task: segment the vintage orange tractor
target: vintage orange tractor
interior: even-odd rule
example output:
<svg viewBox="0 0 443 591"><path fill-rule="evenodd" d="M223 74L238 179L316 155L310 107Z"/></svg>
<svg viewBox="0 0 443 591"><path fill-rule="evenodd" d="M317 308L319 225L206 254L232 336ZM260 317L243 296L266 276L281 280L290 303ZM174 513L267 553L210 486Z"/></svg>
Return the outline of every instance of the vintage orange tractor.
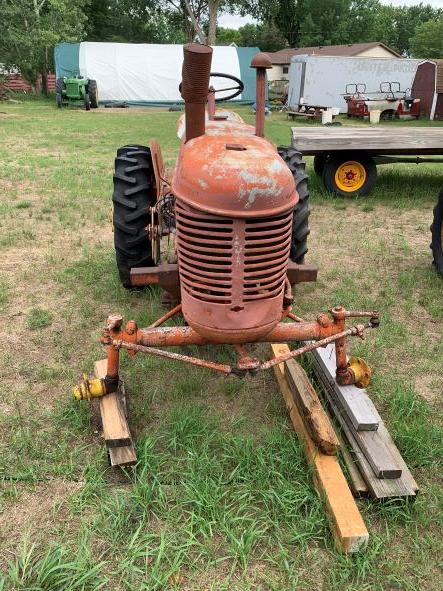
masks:
<svg viewBox="0 0 443 591"><path fill-rule="evenodd" d="M377 311L350 312L338 306L310 321L303 321L292 312L293 300L291 284L315 279L316 269L302 264L306 248L308 206L304 166L298 153L291 149L280 150L264 137L266 68L272 67L266 55L257 53L250 66L256 69L256 127L245 124L236 113L215 110L215 91L210 85L212 49L206 45L190 44L184 48L181 94L185 102L185 115L179 123L181 145L175 169L169 174L165 169L158 144L152 140L149 148L136 145L122 147L117 153L114 181L114 226L117 263L122 281L127 286L160 284L176 301L171 310L147 328L139 328L133 319L125 322L119 314L110 315L101 340L107 351L107 370L104 378L85 378L73 391L77 399L106 395L117 390L119 383L119 358L122 348L130 354L144 353L212 369L226 375L243 375L265 369L318 347L336 342L337 383L366 385L370 369L360 360L347 362L346 338L353 335L362 337L365 330L377 326L379 321ZM236 362L229 364L171 351L172 346L223 344L235 348ZM306 343L279 357L262 360L249 353L246 345L258 342ZM175 235L175 252L162 262L161 237ZM180 312L186 324L164 327L162 323ZM366 318L366 322L346 328L346 320L351 317ZM237 79L235 88L224 89L239 94L243 87Z"/></svg>

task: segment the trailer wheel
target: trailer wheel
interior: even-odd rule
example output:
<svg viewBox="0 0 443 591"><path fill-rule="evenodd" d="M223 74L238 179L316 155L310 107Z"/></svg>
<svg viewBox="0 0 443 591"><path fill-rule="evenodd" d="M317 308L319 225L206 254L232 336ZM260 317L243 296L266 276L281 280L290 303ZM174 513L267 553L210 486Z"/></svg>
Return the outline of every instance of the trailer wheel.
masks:
<svg viewBox="0 0 443 591"><path fill-rule="evenodd" d="M396 118L396 114L395 110L391 109L389 109L382 111L382 113L380 115L380 120L393 120Z"/></svg>
<svg viewBox="0 0 443 591"><path fill-rule="evenodd" d="M131 288L130 277L130 268L135 267L154 266L151 244L146 229L150 220L149 207L155 204L156 193L151 154L148 147L136 145L129 145L118 149L115 161L113 203L114 242L116 255L116 260L120 278L124 287Z"/></svg>
<svg viewBox="0 0 443 591"><path fill-rule="evenodd" d="M313 165L316 175L322 177L324 168L326 162L328 157L328 153L322 153L314 155Z"/></svg>
<svg viewBox="0 0 443 591"><path fill-rule="evenodd" d="M438 201L433 211L433 222L430 228L431 230L432 239L430 247L431 247L434 259L434 264L438 272L443 276L443 188L439 195Z"/></svg>
<svg viewBox="0 0 443 591"><path fill-rule="evenodd" d="M98 108L99 104L98 105L99 101L98 88L96 80L90 79L88 81L88 92L90 99L90 103L92 108Z"/></svg>
<svg viewBox="0 0 443 591"><path fill-rule="evenodd" d="M309 199L309 193L307 184L308 176L305 170L306 166L301 153L294 149L285 147L278 147L278 153L285 162L291 171L293 175L299 197L299 201L294 210L290 255L291 260L302 265L304 261L305 255L308 251L307 238L310 232L309 228L308 219L310 214Z"/></svg>
<svg viewBox="0 0 443 591"><path fill-rule="evenodd" d="M368 195L376 183L377 173L376 165L373 158L364 153L354 153L334 154L329 157L325 164L323 172L323 181L327 190L341 196Z"/></svg>

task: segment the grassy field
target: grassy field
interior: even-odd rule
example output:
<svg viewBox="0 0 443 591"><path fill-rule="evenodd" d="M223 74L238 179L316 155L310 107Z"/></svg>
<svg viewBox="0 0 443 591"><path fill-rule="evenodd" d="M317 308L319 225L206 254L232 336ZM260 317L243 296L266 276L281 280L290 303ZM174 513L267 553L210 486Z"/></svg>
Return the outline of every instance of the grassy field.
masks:
<svg viewBox="0 0 443 591"><path fill-rule="evenodd" d="M0 590L243 590L371 591L398 590L439 591L443 575L442 406L443 309L442 280L432 269L429 246L432 209L443 181L443 167L432 165L381 166L377 188L370 197L353 200L334 198L324 192L310 165L312 206L309 262L319 264L319 282L300 286L296 293L297 312L309 319L334 304L381 310L383 324L363 342L352 342L352 351L365 357L375 371L370 393L422 490L415 503L358 501L372 537L366 553L345 557L334 550L323 505L313 486L310 470L289 422L271 372L242 381L221 378L208 372L148 357L123 358L122 371L130 396L131 427L136 436L139 465L127 473L111 471L86 404L71 400L71 385L104 354L97 340L108 314L117 311L145 326L160 314L159 293L125 291L119 284L114 262L111 220L112 167L116 148L127 143L145 143L153 136L160 139L167 164L172 165L177 154L176 113L142 110L57 111L51 101L0 104L0 366L2 389L0 405ZM273 114L268 123L269 136L281 145L289 142L290 124L281 114ZM408 123L412 133L419 133L419 123ZM251 121L249 110L239 109Z"/></svg>

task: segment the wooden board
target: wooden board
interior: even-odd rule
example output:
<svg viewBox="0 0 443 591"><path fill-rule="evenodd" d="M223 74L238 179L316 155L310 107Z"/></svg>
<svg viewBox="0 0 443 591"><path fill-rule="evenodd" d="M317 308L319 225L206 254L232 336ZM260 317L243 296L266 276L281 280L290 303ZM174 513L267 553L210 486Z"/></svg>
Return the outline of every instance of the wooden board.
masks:
<svg viewBox="0 0 443 591"><path fill-rule="evenodd" d="M351 453L348 448L348 444L337 427L336 427L335 432L339 442L339 454L347 469L347 478L354 496L359 497L366 497L369 493L368 487L354 456ZM332 417L329 409L326 406L325 410L332 424L333 422Z"/></svg>
<svg viewBox="0 0 443 591"><path fill-rule="evenodd" d="M123 467L132 465L136 464L136 460L137 461L134 447L133 444L119 447L112 447L108 449L110 463L112 467L119 466Z"/></svg>
<svg viewBox="0 0 443 591"><path fill-rule="evenodd" d="M348 424L361 450L372 467L376 478L387 478L396 479L401 476L401 470L397 462L390 452L383 439L376 431L356 431L350 414L349 407L345 406L341 396L337 396L336 401L336 407L341 413L344 419ZM314 353L315 361L318 365L318 371L322 371L324 381L329 383L329 387L333 390L335 395L350 387L340 387L336 384L335 377L335 362L328 365L322 363L324 351L320 351L316 350ZM372 403L367 394L363 389L355 389L357 398L359 393ZM378 426L382 420L379 416Z"/></svg>
<svg viewBox="0 0 443 591"><path fill-rule="evenodd" d="M373 127L366 126L358 127L345 126L291 127L292 147L307 155L311 155L324 152L364 150L373 154L443 154L443 128L431 128L421 127L418 134L416 128L405 126Z"/></svg>
<svg viewBox="0 0 443 591"><path fill-rule="evenodd" d="M405 496L414 497L418 491L418 487L400 453L396 447L385 426L382 420L379 425L378 434L382 436L391 453L396 460L402 472L401 477L397 479L380 479L375 476L371 466L365 457L359 446L355 437L355 431L352 431L344 417L343 410L338 407L335 393L330 389L329 381L324 379L324 375L315 362L315 358L313 355L314 365L314 369L319 380L324 387L324 391L333 412L351 449L350 453L357 464L370 492L371 496L379 499Z"/></svg>
<svg viewBox="0 0 443 591"><path fill-rule="evenodd" d="M99 399L99 405L102 423L103 433L108 450L111 466L126 466L136 464L136 456L125 413L125 401L121 392L115 393L107 394ZM107 359L95 362L94 371L96 377L104 378L107 370Z"/></svg>
<svg viewBox="0 0 443 591"><path fill-rule="evenodd" d="M315 482L319 491L324 497L331 523L331 527L337 547L344 552L355 552L364 548L367 544L369 537L367 529L341 469L340 465L336 456L323 454L314 443L304 425L297 408L292 402L292 395L284 374L284 363L274 366L275 374L284 399L288 407L292 423L296 432L303 442L307 459L314 469ZM274 357L290 352L288 346L284 344L275 344L270 346Z"/></svg>
<svg viewBox="0 0 443 591"><path fill-rule="evenodd" d="M103 395L100 399L100 410L102 419L103 433L106 443L108 447L116 447L130 445L132 441L123 406L118 392ZM94 370L97 377L105 378L107 362L106 360L102 360L95 363Z"/></svg>
<svg viewBox="0 0 443 591"><path fill-rule="evenodd" d="M341 403L354 428L358 431L376 430L381 420L380 416L365 389L360 389L353 385L347 386L341 386L336 382L335 375L336 370L335 351L335 345L331 344L324 348L315 349L312 353L325 373L325 378L329 380L330 384Z"/></svg>
<svg viewBox="0 0 443 591"><path fill-rule="evenodd" d="M297 406L311 437L322 452L329 455L335 455L339 446L339 442L329 419L322 406L318 396L309 380L304 370L295 360L291 359L285 363L285 376L291 390L293 402Z"/></svg>

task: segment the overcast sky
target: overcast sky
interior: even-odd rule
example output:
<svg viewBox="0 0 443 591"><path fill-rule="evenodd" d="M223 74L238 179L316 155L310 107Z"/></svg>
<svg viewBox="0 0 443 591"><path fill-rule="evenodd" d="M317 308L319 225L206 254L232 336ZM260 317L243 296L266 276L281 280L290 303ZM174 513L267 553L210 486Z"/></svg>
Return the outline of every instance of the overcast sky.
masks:
<svg viewBox="0 0 443 591"><path fill-rule="evenodd" d="M240 17L240 16L225 14L227 15L221 15L218 20L218 25L224 27L237 29L245 24L254 22L254 18L253 20L252 17ZM416 0L381 0L382 4L405 5L412 5L420 3ZM443 0L422 0L423 4L430 4L435 7L439 7L443 8Z"/></svg>

